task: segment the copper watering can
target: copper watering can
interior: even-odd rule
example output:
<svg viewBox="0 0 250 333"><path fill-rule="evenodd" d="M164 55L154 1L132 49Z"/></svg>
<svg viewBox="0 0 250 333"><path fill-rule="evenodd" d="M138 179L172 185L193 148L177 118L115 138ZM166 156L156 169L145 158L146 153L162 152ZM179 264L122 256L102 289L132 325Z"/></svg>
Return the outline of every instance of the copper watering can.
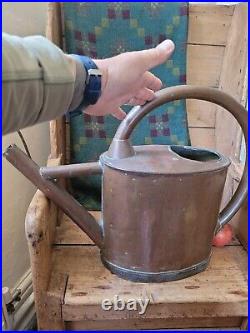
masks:
<svg viewBox="0 0 250 333"><path fill-rule="evenodd" d="M241 126L247 145L247 113L243 106L230 96L216 89L192 86L176 86L159 91L156 98L143 106L134 107L120 125L108 151L101 155L99 162L41 168L30 159L17 146L10 146L4 154L7 160L11 163L69 216L95 243L100 249L102 262L110 271L125 279L142 282L160 282L181 279L202 271L207 267L211 253L211 245L214 234L231 219L241 206L247 194L247 158L243 175L237 190L228 205L220 213L219 210L227 172L230 162L228 158L214 151L184 146L147 145L134 147L128 142L131 133L139 121L155 108L165 103L181 99L198 99L212 102L223 107L233 115ZM61 177L71 177L91 174L102 174L102 220L98 222L64 189L57 185L57 179Z"/></svg>

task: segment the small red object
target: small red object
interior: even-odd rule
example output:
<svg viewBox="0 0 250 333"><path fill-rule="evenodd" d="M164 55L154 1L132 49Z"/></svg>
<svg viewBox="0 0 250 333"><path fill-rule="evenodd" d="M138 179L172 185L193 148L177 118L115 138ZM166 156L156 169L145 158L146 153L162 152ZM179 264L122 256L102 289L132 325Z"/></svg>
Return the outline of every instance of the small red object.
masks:
<svg viewBox="0 0 250 333"><path fill-rule="evenodd" d="M214 236L212 243L214 246L218 247L222 247L229 244L232 240L233 234L233 229L231 225L227 224Z"/></svg>

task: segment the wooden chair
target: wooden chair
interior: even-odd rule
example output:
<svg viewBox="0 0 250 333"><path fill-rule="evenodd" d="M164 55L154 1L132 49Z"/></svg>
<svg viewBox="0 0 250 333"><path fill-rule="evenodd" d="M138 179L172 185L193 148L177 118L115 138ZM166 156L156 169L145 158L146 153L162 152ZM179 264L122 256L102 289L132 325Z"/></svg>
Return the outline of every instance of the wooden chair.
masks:
<svg viewBox="0 0 250 333"><path fill-rule="evenodd" d="M98 250L91 240L38 190L28 209L26 220L26 232L30 255L38 324L40 330L118 329L201 328L247 328L247 254L236 238L231 245L223 248L214 248L212 259L208 269L204 272L183 280L157 284L134 283L120 279L104 268L100 261ZM247 65L247 4L229 6L207 5L190 5L187 64L187 83L216 87L228 92L244 104L246 103ZM241 134L235 123L225 112L214 105L206 102L190 100L187 104L189 127L192 144L216 149L230 157L233 161L225 189L225 201L230 198L240 175L241 165L239 161ZM58 165L67 162L68 142L68 132L63 118L50 122L51 153L48 161L48 165ZM135 311L104 311L101 307L102 299L113 299L115 294L125 299L148 296L151 301L145 315L140 315ZM48 9L47 37L62 48L63 45L63 31L61 23L60 3L50 3ZM97 217L100 212L92 212Z"/></svg>

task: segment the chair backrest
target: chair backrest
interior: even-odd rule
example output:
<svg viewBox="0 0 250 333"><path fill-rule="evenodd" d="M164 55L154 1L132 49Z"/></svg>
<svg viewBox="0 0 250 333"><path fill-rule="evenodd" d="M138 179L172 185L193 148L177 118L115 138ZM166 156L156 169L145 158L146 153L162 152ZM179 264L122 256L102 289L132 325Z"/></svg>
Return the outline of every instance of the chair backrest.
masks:
<svg viewBox="0 0 250 333"><path fill-rule="evenodd" d="M170 60L152 71L162 80L165 86L171 86L186 83L186 55L188 19L188 6L186 2L168 3L159 2L155 3L140 2L136 3L125 2L117 3L113 2L95 3L86 2L82 3L63 3L62 9L65 38L65 48L66 52L86 55L95 58L103 58L110 57L123 52L150 48L155 46L167 37L175 41L176 51ZM132 136L132 141L134 145L149 144L190 144L187 122L186 101L177 101L160 107L142 121ZM120 122L110 116L106 117L95 117L81 114L70 118L70 141L71 163L77 163L97 160L101 153L107 150ZM74 188L80 190L75 192L92 193L98 191L100 198L100 178L95 176L88 179L77 179L73 181ZM89 208L93 209L93 205L81 196L80 200L86 204Z"/></svg>
<svg viewBox="0 0 250 333"><path fill-rule="evenodd" d="M232 5L218 5L214 3L189 3L187 51L187 84L194 84L215 87L232 95L245 106L247 102L247 60L248 8L247 3L240 3ZM241 137L241 130L235 121L225 111L210 103L204 101L188 100L187 105L188 125L192 145L211 148L223 153L231 158L232 164L229 170L224 192L224 198L223 202L228 201L237 186L238 178L241 174L242 164L239 160L239 153L242 142ZM68 130L68 125L63 117L50 122L50 128L51 158L60 158L62 164L71 161L68 157L70 148ZM61 13L62 2L53 2L48 4L48 15L46 37L64 50L64 34Z"/></svg>

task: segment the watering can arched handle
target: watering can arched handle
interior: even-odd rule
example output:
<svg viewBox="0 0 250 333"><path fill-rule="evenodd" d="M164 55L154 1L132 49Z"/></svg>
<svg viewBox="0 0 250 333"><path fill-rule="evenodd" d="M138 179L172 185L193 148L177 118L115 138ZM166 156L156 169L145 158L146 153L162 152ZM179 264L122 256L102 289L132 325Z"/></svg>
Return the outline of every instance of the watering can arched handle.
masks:
<svg viewBox="0 0 250 333"><path fill-rule="evenodd" d="M228 223L240 208L247 196L248 187L247 174L247 132L248 121L247 112L245 108L231 96L217 89L204 87L194 86L182 85L167 88L159 91L156 94L156 98L143 106L137 106L132 109L120 125L117 131L109 150L110 157L119 158L133 155L134 151L128 140L133 130L137 124L144 116L157 107L168 102L170 102L181 99L195 99L208 101L218 105L224 108L228 111L235 117L242 129L246 144L246 160L243 174L238 187L232 198L219 215L218 223L216 231L217 232L227 223Z"/></svg>

